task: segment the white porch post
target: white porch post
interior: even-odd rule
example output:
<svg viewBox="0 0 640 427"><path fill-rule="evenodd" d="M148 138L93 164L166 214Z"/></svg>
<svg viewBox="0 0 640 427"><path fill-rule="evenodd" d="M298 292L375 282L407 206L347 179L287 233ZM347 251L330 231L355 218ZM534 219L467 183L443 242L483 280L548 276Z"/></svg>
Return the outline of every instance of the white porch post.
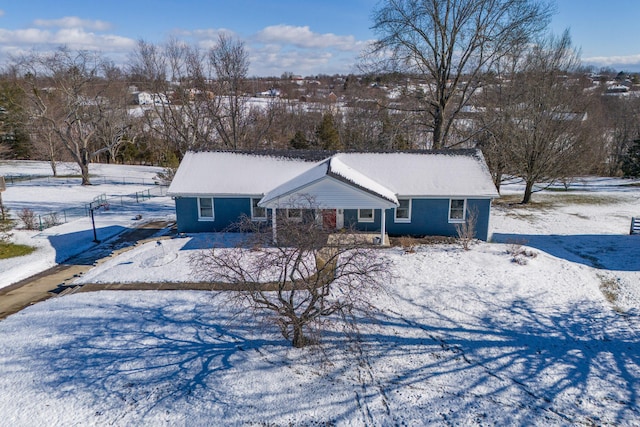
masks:
<svg viewBox="0 0 640 427"><path fill-rule="evenodd" d="M271 207L272 217L272 238L274 243L278 242L277 241L277 220L276 209L274 206L272 209Z"/></svg>
<svg viewBox="0 0 640 427"><path fill-rule="evenodd" d="M385 244L386 224L386 210L383 206L381 209L381 231L380 244L383 245Z"/></svg>

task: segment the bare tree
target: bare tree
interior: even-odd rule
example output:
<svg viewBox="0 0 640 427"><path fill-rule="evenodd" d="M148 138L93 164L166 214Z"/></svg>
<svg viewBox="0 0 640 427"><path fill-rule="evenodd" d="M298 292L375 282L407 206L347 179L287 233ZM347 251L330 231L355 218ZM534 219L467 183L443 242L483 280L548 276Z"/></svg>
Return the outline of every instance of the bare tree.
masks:
<svg viewBox="0 0 640 427"><path fill-rule="evenodd" d="M423 79L424 84L408 92L414 99L414 105L408 105L432 134L431 148L440 149L454 146L459 142L450 140L455 121L462 109L469 101L479 86L482 73L489 70L515 44L521 45L546 27L550 18L551 6L543 2L532 0L385 0L373 15L373 28L379 38L366 58L376 62L378 68L391 71L400 70Z"/></svg>
<svg viewBox="0 0 640 427"><path fill-rule="evenodd" d="M141 40L131 60L129 72L131 79L140 79L141 88L150 92L154 102L143 106L145 122L157 138L164 141L169 151L181 156L189 150L212 149L217 147L214 117L217 113L217 105L211 84L212 76L205 58L201 51L176 39L172 39L162 46L157 46Z"/></svg>
<svg viewBox="0 0 640 427"><path fill-rule="evenodd" d="M109 87L98 101L98 105L100 109L101 120L97 121L96 138L99 149L96 154L106 153L107 163L115 162L119 151L125 142L135 143L137 126L133 126L135 119L129 112L128 107L129 94L126 80L115 76L113 72L106 71L106 78L109 82Z"/></svg>
<svg viewBox="0 0 640 427"><path fill-rule="evenodd" d="M346 320L354 310L371 311L370 298L383 290L383 284L389 280L388 267L383 257L376 255L375 250L344 233L341 240L332 245L327 242L328 234L319 227L312 210L303 210L297 222L283 217L278 220L278 242L272 242L271 230L252 222L247 218L236 225L242 230L251 231L244 243L234 248L215 248L193 260L196 273L214 282L230 283L235 287L234 301L245 304L263 316L266 321L277 324L284 338L297 348L319 342L322 332L321 326L324 322Z"/></svg>
<svg viewBox="0 0 640 427"><path fill-rule="evenodd" d="M103 119L101 105L109 82L100 77L100 70L103 64L103 58L98 54L85 51L72 51L63 46L52 53L32 53L17 59L15 66L23 72L25 77L22 81L25 86L24 90L27 98L27 107L32 119L41 122L44 129L54 132L62 144L80 169L83 185L90 185L89 166L92 159L103 149L95 144L95 135L99 122Z"/></svg>
<svg viewBox="0 0 640 427"><path fill-rule="evenodd" d="M215 72L216 78L216 95L220 102L216 119L216 128L225 147L238 150L246 141L248 109L243 87L247 76L249 64L248 55L242 42L221 34L218 39L217 43L209 52L209 61Z"/></svg>
<svg viewBox="0 0 640 427"><path fill-rule="evenodd" d="M54 177L58 177L57 170L57 165L58 161L62 161L65 157L63 153L64 146L53 124L48 120L38 117L33 117L29 124L32 142L32 148L37 158L46 160L49 164Z"/></svg>
<svg viewBox="0 0 640 427"><path fill-rule="evenodd" d="M489 164L500 169L493 173L498 176L504 172L511 176L519 177L525 182L525 188L522 203L529 203L536 184L544 185L582 173L588 169L591 158L589 132L586 123L590 99L585 93L583 81L572 73L579 63L579 54L572 46L569 35L567 31L559 38L551 36L542 39L525 52L517 70L505 80L485 89L492 92L496 102L486 108L484 133L487 138Z"/></svg>
<svg viewBox="0 0 640 427"><path fill-rule="evenodd" d="M608 153L607 166L607 173L614 175L620 173L620 169L624 158L628 150L636 139L640 138L640 98L634 97L624 97L612 95L606 95L602 97L602 110L601 131L604 130L603 140L606 142L602 145L607 148Z"/></svg>

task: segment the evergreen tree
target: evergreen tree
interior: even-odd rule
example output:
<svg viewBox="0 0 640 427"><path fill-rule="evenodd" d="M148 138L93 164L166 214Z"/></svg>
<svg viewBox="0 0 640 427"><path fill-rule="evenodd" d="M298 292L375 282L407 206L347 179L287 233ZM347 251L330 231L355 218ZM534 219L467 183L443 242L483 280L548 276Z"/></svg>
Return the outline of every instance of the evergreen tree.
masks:
<svg viewBox="0 0 640 427"><path fill-rule="evenodd" d="M2 78L0 82L0 144L8 150L6 157L13 158L26 159L30 158L30 152L29 137L25 127L26 117L23 105L23 95L19 87Z"/></svg>
<svg viewBox="0 0 640 427"><path fill-rule="evenodd" d="M636 139L633 144L629 149L626 155L623 160L622 167L621 166L622 171L626 177L640 177L640 139Z"/></svg>
<svg viewBox="0 0 640 427"><path fill-rule="evenodd" d="M316 131L316 136L320 147L325 150L339 150L343 148L339 138L339 134L335 126L332 114L330 113L324 113L322 120Z"/></svg>
<svg viewBox="0 0 640 427"><path fill-rule="evenodd" d="M294 149L307 149L309 148L309 144L303 132L298 130L290 141L290 147Z"/></svg>

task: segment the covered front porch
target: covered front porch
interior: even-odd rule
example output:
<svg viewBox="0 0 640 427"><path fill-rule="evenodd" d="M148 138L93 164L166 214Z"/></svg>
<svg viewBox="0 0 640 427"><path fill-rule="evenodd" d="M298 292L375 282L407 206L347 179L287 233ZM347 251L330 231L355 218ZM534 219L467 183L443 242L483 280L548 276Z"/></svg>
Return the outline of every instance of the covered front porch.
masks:
<svg viewBox="0 0 640 427"><path fill-rule="evenodd" d="M320 223L325 228L339 230L345 228L345 232L332 233L331 239L336 243L348 236L359 239L364 243L370 239L371 244L388 245L389 241L386 231L386 210L400 206L395 193L372 179L350 168L335 158L331 158L274 189L267 194L258 202L258 206L271 210L273 239L277 242L278 219L280 215L299 215L302 221L302 210L315 211L315 221ZM379 232L357 233L345 224L344 213L348 210L357 212L358 220L372 225L379 224ZM379 222L374 218L377 212L379 216Z"/></svg>

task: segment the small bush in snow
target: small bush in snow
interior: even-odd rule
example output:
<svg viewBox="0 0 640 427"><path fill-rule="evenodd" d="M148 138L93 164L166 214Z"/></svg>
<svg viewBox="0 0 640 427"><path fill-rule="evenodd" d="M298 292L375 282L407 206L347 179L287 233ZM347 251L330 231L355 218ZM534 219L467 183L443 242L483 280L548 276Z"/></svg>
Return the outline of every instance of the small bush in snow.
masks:
<svg viewBox="0 0 640 427"><path fill-rule="evenodd" d="M38 226L36 215L33 210L28 208L24 208L17 214L18 218L22 221L25 229L30 230L37 230Z"/></svg>
<svg viewBox="0 0 640 427"><path fill-rule="evenodd" d="M475 241L478 212L477 208L467 210L467 214L466 219L463 223L456 224L455 228L458 236L458 241L462 246L464 250L469 250L472 243Z"/></svg>
<svg viewBox="0 0 640 427"><path fill-rule="evenodd" d="M524 247L520 244L516 243L511 243L507 249L507 253L512 256L512 262L516 263L520 265L527 265L530 259L537 257L537 252L533 251L530 249Z"/></svg>
<svg viewBox="0 0 640 427"><path fill-rule="evenodd" d="M417 244L417 242L415 238L408 236L403 236L398 238L398 243L403 249L405 253L415 253Z"/></svg>
<svg viewBox="0 0 640 427"><path fill-rule="evenodd" d="M59 218L58 213L54 212L51 213L43 217L43 227L45 228L49 228L61 224L61 222Z"/></svg>

